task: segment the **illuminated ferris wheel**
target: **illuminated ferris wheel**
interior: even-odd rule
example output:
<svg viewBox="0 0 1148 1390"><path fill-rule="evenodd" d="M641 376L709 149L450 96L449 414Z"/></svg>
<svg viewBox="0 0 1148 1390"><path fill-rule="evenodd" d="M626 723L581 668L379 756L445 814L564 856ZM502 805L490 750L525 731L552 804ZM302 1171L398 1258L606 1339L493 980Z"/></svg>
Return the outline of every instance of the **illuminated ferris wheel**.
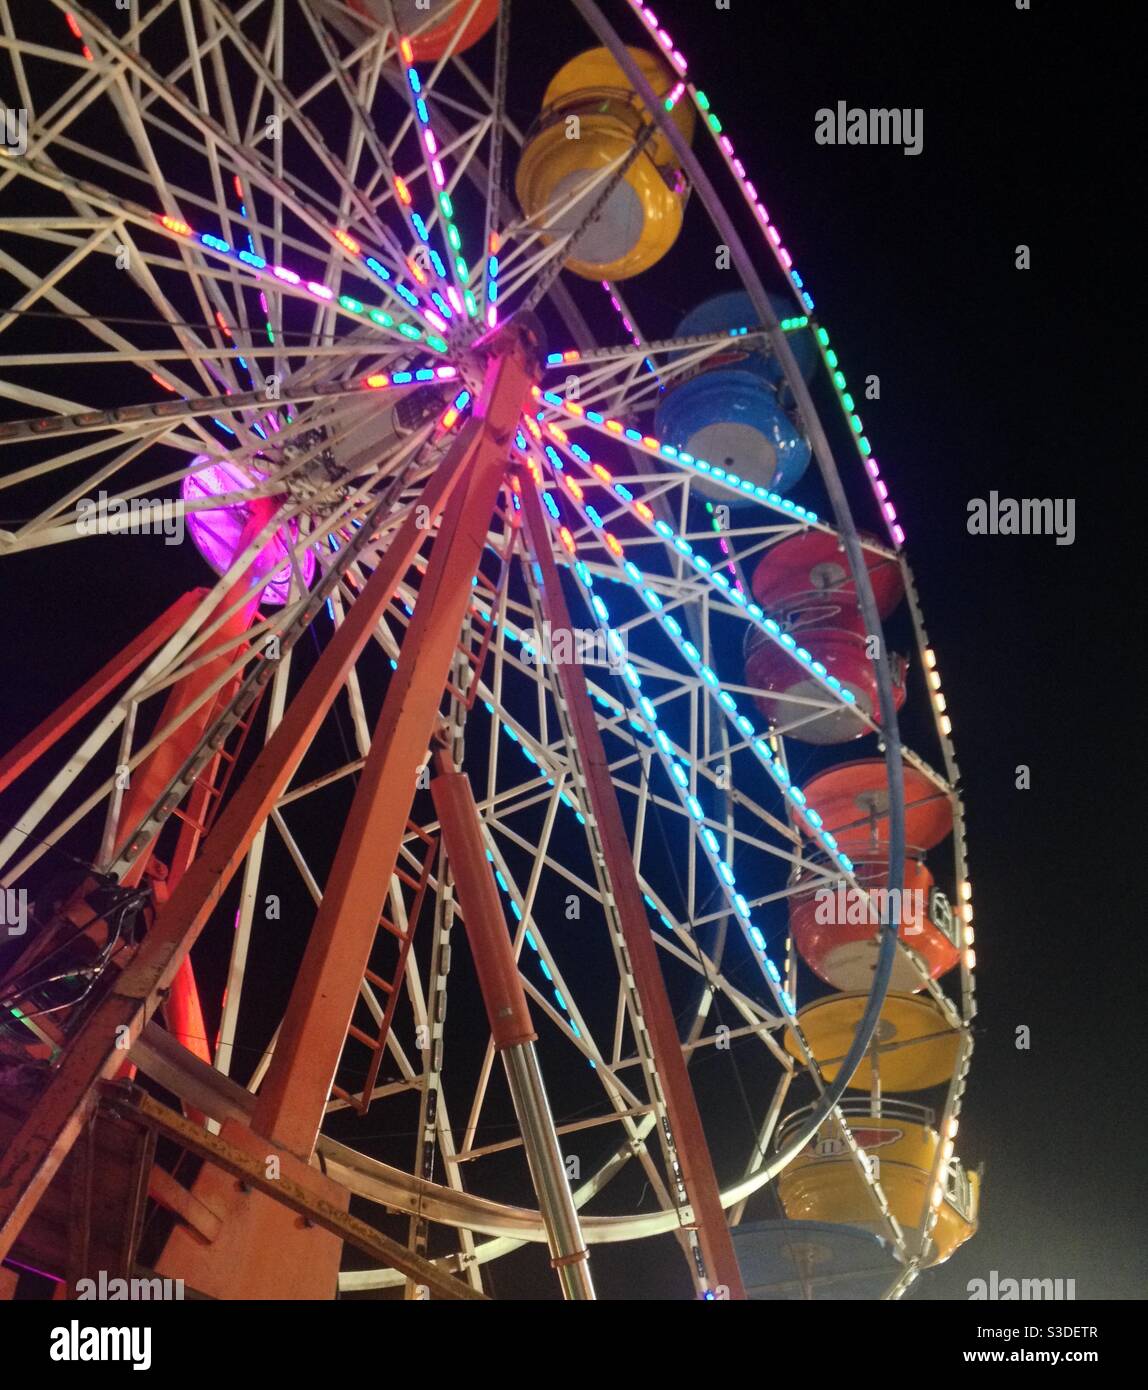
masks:
<svg viewBox="0 0 1148 1390"><path fill-rule="evenodd" d="M76 693L0 759L0 872L18 941L3 962L0 1055L16 1099L0 1116L0 1246L10 1278L31 1267L70 1285L88 1271L59 1233L60 1188L85 1133L104 1145L102 1208L123 1200L130 1261L214 1297L477 1296L522 1286L531 1251L546 1251L563 1297L594 1297L596 1266L622 1253L631 1283L676 1259L682 1297L896 1297L975 1232L979 1183L954 1153L975 1015L970 888L951 726L895 510L831 337L731 134L659 17L640 4L529 6L491 0L157 0L144 8L0 3L0 96L7 107L0 176L1 565L83 573L95 544L138 596L180 540L202 555L203 586L155 608L137 639L76 676ZM55 643L99 620L78 607L43 617ZM916 752L897 729L900 707L916 712Z"/></svg>

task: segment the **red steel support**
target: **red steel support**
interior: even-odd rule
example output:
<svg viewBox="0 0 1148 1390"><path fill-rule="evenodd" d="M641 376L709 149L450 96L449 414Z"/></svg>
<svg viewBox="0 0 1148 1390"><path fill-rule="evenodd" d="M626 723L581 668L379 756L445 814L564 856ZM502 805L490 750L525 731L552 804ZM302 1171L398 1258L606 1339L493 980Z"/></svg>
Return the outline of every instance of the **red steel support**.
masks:
<svg viewBox="0 0 1148 1390"><path fill-rule="evenodd" d="M6 1255L68 1151L95 1099L95 1083L111 1077L156 1008L248 851L258 829L289 782L395 590L426 537L426 520L411 514L397 532L368 581L245 778L207 836L201 850L133 959L70 1041L47 1086L0 1161L0 1259ZM421 499L432 522L438 518L461 477L482 426L470 420L424 490Z"/></svg>
<svg viewBox="0 0 1148 1390"><path fill-rule="evenodd" d="M313 1150L413 802L419 768L424 764L500 488L504 479L510 447L532 380L523 345L507 335L509 349L491 358L476 411L481 427L465 484L453 495L434 546L358 786L253 1117L253 1127L307 1160Z"/></svg>
<svg viewBox="0 0 1148 1390"><path fill-rule="evenodd" d="M546 1229L552 1260L566 1299L583 1301L595 1298L589 1267L589 1259L534 1045L536 1037L493 874L484 852L479 814L468 777L454 770L444 752L437 755L438 775L432 780L431 790L474 961L495 1047L503 1061L542 1218Z"/></svg>
<svg viewBox="0 0 1148 1390"><path fill-rule="evenodd" d="M246 601L222 623L210 642L211 659L171 686L156 728L168 727L219 678L236 656L258 608L262 594L261 586L248 593L254 576L271 572L279 555L271 541L234 582L206 619L206 627L247 593ZM130 836L193 751L215 714L233 694L238 680L234 678L172 732L136 769L117 821L121 836ZM193 1054L210 1063L211 1054L204 1015L190 955L182 963L163 1007L169 1029ZM241 555L271 521L277 505L271 498L255 498L234 552ZM192 815L206 805L206 789L219 767L219 757L214 758L190 794ZM180 863L168 877L168 890L175 888L194 843L189 825L182 826ZM142 853L122 877L123 886L135 886L143 876L148 860Z"/></svg>
<svg viewBox="0 0 1148 1390"><path fill-rule="evenodd" d="M464 923L496 1051L537 1039L499 898L482 845L477 813L469 781L464 774L455 772L439 754L437 774L431 782L431 792L464 917Z"/></svg>
<svg viewBox="0 0 1148 1390"><path fill-rule="evenodd" d="M556 666L557 681L567 706L605 859L605 865L647 1027L682 1172L683 1183L695 1216L703 1258L712 1282L727 1289L730 1298L745 1299L745 1293L696 1101L683 1056L676 1022L668 997L633 860L631 847L616 797L608 763L581 666L567 661ZM536 485L530 476L521 474L523 507L531 556L541 577L540 592L543 614L553 631L571 631L571 622Z"/></svg>

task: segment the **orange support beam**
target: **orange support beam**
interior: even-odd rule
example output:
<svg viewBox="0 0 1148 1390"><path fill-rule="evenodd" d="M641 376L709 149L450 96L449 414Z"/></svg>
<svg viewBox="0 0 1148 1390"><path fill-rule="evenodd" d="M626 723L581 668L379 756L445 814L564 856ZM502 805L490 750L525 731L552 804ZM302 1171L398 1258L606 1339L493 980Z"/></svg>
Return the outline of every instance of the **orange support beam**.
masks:
<svg viewBox="0 0 1148 1390"><path fill-rule="evenodd" d="M581 666L570 661L556 665L557 680L569 712L591 808L597 825L609 879L666 1104L667 1113L682 1172L682 1180L695 1216L702 1255L712 1282L727 1289L730 1299L746 1298L709 1151L664 980L607 759ZM530 552L537 569L543 614L554 632L573 630L537 488L529 475L523 473L521 492Z"/></svg>
<svg viewBox="0 0 1148 1390"><path fill-rule="evenodd" d="M253 1126L305 1159L313 1150L413 802L418 771L425 761L499 491L509 459L509 448L533 379L522 345L510 338L510 351L491 358L475 415L481 423L465 484L452 498L434 546L358 786L253 1117Z"/></svg>

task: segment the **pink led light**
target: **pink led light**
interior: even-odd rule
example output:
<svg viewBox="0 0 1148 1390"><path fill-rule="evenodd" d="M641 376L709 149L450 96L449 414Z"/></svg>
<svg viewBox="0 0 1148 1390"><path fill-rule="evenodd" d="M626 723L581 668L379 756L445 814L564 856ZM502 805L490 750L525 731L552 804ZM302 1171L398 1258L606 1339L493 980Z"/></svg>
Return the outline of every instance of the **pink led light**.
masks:
<svg viewBox="0 0 1148 1390"><path fill-rule="evenodd" d="M318 297L327 300L331 300L334 296L332 291L326 287L316 282L307 282L306 288L312 293Z"/></svg>
<svg viewBox="0 0 1148 1390"><path fill-rule="evenodd" d="M456 367L450 366L444 366L436 369L435 374L438 379L453 379L457 377L458 371Z"/></svg>
<svg viewBox="0 0 1148 1390"><path fill-rule="evenodd" d="M775 246L779 246L781 242L780 234L774 225L770 225L768 229L768 236Z"/></svg>
<svg viewBox="0 0 1148 1390"><path fill-rule="evenodd" d="M424 139L428 151L432 156L437 154L437 142L432 131L428 128L424 133Z"/></svg>
<svg viewBox="0 0 1148 1390"><path fill-rule="evenodd" d="M792 259L786 249L782 247L779 252L780 258L787 269L789 269L792 265Z"/></svg>
<svg viewBox="0 0 1148 1390"><path fill-rule="evenodd" d="M748 178L745 182L745 190L751 200L754 204L758 204L758 197L755 185Z"/></svg>
<svg viewBox="0 0 1148 1390"><path fill-rule="evenodd" d="M905 542L905 534L900 525L895 525L891 528L894 539L899 546L903 546Z"/></svg>
<svg viewBox="0 0 1148 1390"><path fill-rule="evenodd" d="M437 159L432 162L432 170L436 184L441 188L445 186L445 177L441 163Z"/></svg>
<svg viewBox="0 0 1148 1390"><path fill-rule="evenodd" d="M884 505L883 509L886 516L890 522L896 521L896 513L892 503L886 502Z"/></svg>
<svg viewBox="0 0 1148 1390"><path fill-rule="evenodd" d="M445 320L435 312L428 310L424 310L424 316L430 323L441 331L445 331L447 326Z"/></svg>
<svg viewBox="0 0 1148 1390"><path fill-rule="evenodd" d="M888 491L884 481L878 480L875 485L875 488L878 495L882 500L886 500L888 497Z"/></svg>
<svg viewBox="0 0 1148 1390"><path fill-rule="evenodd" d="M234 560L243 531L250 514L250 505L245 499L215 507L186 513L187 525L196 546L215 572L222 575ZM200 455L192 462L195 471L184 477L180 495L188 502L246 492L254 480L261 481L262 475L254 472L250 475L228 460L209 462L207 455ZM298 539L297 523L291 522L278 532L259 557L258 572L267 581L260 598L261 604L281 606L289 598L292 574L290 553ZM301 569L304 585L309 586L315 574L316 560L312 550L306 550L302 558Z"/></svg>
<svg viewBox="0 0 1148 1390"><path fill-rule="evenodd" d="M455 311L461 314L463 311L463 306L460 298L455 288L453 286L447 289L447 295L448 299Z"/></svg>
<svg viewBox="0 0 1148 1390"><path fill-rule="evenodd" d="M733 148L732 143L727 136L722 135L719 140L719 143L724 152L731 157L733 156Z"/></svg>
<svg viewBox="0 0 1148 1390"><path fill-rule="evenodd" d="M872 478L876 479L879 475L879 469L875 459L870 458L866 463L867 468Z"/></svg>
<svg viewBox="0 0 1148 1390"><path fill-rule="evenodd" d="M486 316L486 320L488 327L493 328L497 326L498 320L498 316L497 307L493 304L488 307Z"/></svg>
<svg viewBox="0 0 1148 1390"><path fill-rule="evenodd" d="M282 266L273 266L272 273L278 278L293 285L299 285L301 277L294 272Z"/></svg>
<svg viewBox="0 0 1148 1390"><path fill-rule="evenodd" d="M739 178L743 180L745 179L745 170L744 166L739 159L733 159L733 165L734 169Z"/></svg>
<svg viewBox="0 0 1148 1390"><path fill-rule="evenodd" d="M687 63L685 58L678 50L674 50L671 56L671 60L677 69L684 74L687 69Z"/></svg>

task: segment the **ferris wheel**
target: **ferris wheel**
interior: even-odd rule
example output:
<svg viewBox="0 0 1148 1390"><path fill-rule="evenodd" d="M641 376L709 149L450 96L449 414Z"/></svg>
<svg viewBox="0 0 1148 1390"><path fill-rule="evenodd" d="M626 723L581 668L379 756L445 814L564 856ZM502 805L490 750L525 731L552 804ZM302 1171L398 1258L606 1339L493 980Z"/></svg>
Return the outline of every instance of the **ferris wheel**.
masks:
<svg viewBox="0 0 1148 1390"><path fill-rule="evenodd" d="M390 1288L409 1297L475 1297L510 1288L530 1251L548 1251L556 1296L594 1298L596 1265L620 1250L636 1287L670 1261L686 1297L897 1297L976 1231L979 1180L955 1154L976 1016L971 891L952 729L895 508L834 342L741 150L660 15L637 3L464 0L182 0L29 8L0 0L0 278L0 565L83 572L95 547L134 592L148 587L177 540L203 556L201 587L155 605L148 625L0 759L0 883L28 911L2 965L0 1056L20 1099L0 1119L0 1253L75 1284L51 1211L69 1154L93 1113L113 1132L159 1134L204 1163L197 1174L121 1144L144 1174L134 1262L214 1297L324 1297ZM45 613L57 641L99 618Z"/></svg>

